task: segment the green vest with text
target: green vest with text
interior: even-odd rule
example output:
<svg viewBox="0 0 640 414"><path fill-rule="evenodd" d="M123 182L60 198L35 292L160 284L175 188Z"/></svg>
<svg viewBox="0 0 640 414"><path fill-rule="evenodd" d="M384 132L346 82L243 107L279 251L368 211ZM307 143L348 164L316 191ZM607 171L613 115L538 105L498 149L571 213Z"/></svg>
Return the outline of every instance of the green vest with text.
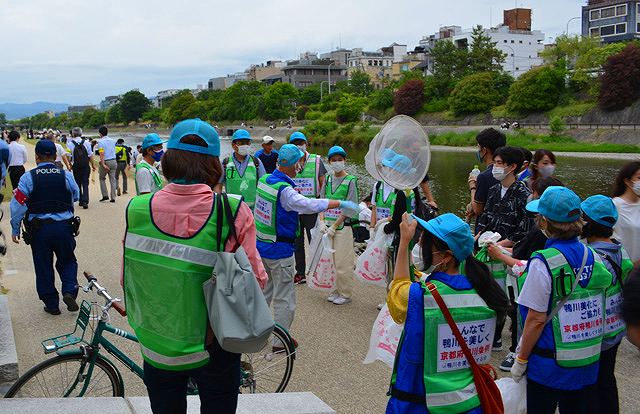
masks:
<svg viewBox="0 0 640 414"><path fill-rule="evenodd" d="M556 305L569 293L569 297L551 321L552 327L553 339L555 346L555 360L560 367L569 368L583 367L597 362L600 356L602 339L604 335L605 326L605 290L612 285L612 277L597 253L592 250L594 261L590 279L586 287L577 284L575 290L570 292L575 280L575 271L568 262L564 255L557 249L552 247L534 253L532 257L539 254L544 259L551 273L552 278L551 309L555 309ZM519 291L522 291L527 275L527 272L517 279Z"/></svg>
<svg viewBox="0 0 640 414"><path fill-rule="evenodd" d="M190 238L174 237L159 230L152 220L150 207L153 194L145 194L132 199L127 209L127 227L124 246L124 292L129 323L137 335L144 360L156 368L179 371L197 368L209 363L209 353L206 349L206 337L209 324L202 284L211 277L218 252L224 247L216 245L217 227L222 225L222 240L226 240L229 233L229 222L217 223L217 214L215 208L201 230ZM230 195L229 201L234 217L240 204L240 199Z"/></svg>
<svg viewBox="0 0 640 414"><path fill-rule="evenodd" d="M493 277L503 290L506 293L508 293L506 282L507 274L507 266L504 262L491 258L488 253L487 246L481 248L475 256L479 261L487 265Z"/></svg>
<svg viewBox="0 0 640 414"><path fill-rule="evenodd" d="M394 212L397 195L395 190L391 191L391 192L385 201L384 197L383 184L382 182L377 182L375 198L376 204L375 206L376 210L376 218L378 221L383 219L392 217ZM412 213L415 209L415 194L411 190L407 198L407 212Z"/></svg>
<svg viewBox="0 0 640 414"><path fill-rule="evenodd" d="M158 189L162 189L163 185L163 179L160 174L158 170L154 167L148 164L146 161L142 160L141 162L137 163L135 167L136 169L136 173L142 169L149 171L154 183ZM135 181L136 187L136 191L137 195L140 195L140 192L138 188L137 178Z"/></svg>
<svg viewBox="0 0 640 414"><path fill-rule="evenodd" d="M245 202L246 202L252 210L256 201L257 175L256 161L253 156L248 156L249 159L243 176L240 174L236 167L232 156L229 156L226 161L225 176L225 185L227 193L243 196Z"/></svg>
<svg viewBox="0 0 640 414"><path fill-rule="evenodd" d="M309 154L308 158L303 170L299 173L296 176L293 180L296 185L295 189L301 194L308 198L317 198L319 186L318 169L319 156L315 154Z"/></svg>
<svg viewBox="0 0 640 414"><path fill-rule="evenodd" d="M331 174L327 179L325 186L325 198L329 199L342 201L347 200L350 184L353 183L356 187L356 200L357 198L357 178L351 175L347 175L338 186L334 193L332 182L334 178ZM342 215L342 211L339 207L334 209L329 209L324 212L324 219L330 226ZM337 228L339 230L344 228L344 223Z"/></svg>
<svg viewBox="0 0 640 414"><path fill-rule="evenodd" d="M267 178L270 174L265 174L258 182L256 201L256 207L254 210L254 219L256 227L257 238L262 242L271 243L278 241L285 241L290 243L294 243L294 239L290 240L280 240L277 233L277 229L278 193L282 187L291 186L291 184L281 181L274 184L267 184ZM298 225L296 232L296 237L301 232Z"/></svg>
<svg viewBox="0 0 640 414"><path fill-rule="evenodd" d="M606 302L605 311L605 329L604 338L614 338L625 330L625 324L621 317L622 297L622 286L633 269L634 265L626 250L622 247L621 249L622 259L620 267L621 275L613 275L613 283L605 291ZM614 271L617 270L614 266Z"/></svg>

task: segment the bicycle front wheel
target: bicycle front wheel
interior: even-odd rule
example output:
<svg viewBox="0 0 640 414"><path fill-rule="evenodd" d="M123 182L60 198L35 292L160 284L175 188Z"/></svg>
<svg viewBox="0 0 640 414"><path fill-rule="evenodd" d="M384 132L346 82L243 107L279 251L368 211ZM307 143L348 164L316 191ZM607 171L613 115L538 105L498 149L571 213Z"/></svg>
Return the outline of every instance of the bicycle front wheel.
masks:
<svg viewBox="0 0 640 414"><path fill-rule="evenodd" d="M90 379L85 391L83 392L90 365L85 356L77 355L59 355L43 362L33 367L20 377L16 383L6 392L5 398L49 398L72 397L120 397L124 395L123 385L119 375L112 365L100 356L96 359Z"/></svg>
<svg viewBox="0 0 640 414"><path fill-rule="evenodd" d="M270 338L263 349L258 352L250 354L242 354L241 363L241 383L240 392L261 393L278 393L284 391L288 383L292 373L296 350L295 346L281 327L276 326Z"/></svg>

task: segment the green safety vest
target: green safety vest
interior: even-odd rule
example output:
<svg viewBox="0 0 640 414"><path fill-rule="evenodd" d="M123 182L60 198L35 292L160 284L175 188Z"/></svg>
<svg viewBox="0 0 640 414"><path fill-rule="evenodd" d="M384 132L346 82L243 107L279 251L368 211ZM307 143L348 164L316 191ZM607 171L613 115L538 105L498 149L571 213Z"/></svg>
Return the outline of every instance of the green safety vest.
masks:
<svg viewBox="0 0 640 414"><path fill-rule="evenodd" d="M437 414L464 413L480 405L471 368L437 303L423 281L422 283L424 298L424 372L423 377L426 394L426 404L430 413ZM492 344L496 327L496 314L477 293L474 289L457 290L438 280L431 281L437 288L472 353L479 364L490 363ZM396 366L392 378L392 386L396 381Z"/></svg>
<svg viewBox="0 0 640 414"><path fill-rule="evenodd" d="M585 289L578 283L575 289L551 321L555 347L555 359L558 365L565 368L572 368L583 367L594 363L599 360L604 332L605 318L604 294L606 289L612 285L612 277L598 254L591 249L594 257L594 261L591 278ZM571 289L575 280L575 272L565 257L559 250L552 247L536 252L532 256L541 255L546 263L552 275L552 286L551 309L555 307ZM527 276L526 272L516 281L521 292Z"/></svg>
<svg viewBox="0 0 640 414"><path fill-rule="evenodd" d="M614 338L625 330L625 323L621 317L622 297L622 286L633 269L634 265L626 250L621 248L622 257L621 266L621 274L614 277L615 281L605 291L606 302L605 311L605 329L604 338L609 339Z"/></svg>
<svg viewBox="0 0 640 414"><path fill-rule="evenodd" d="M118 144L115 147L116 157L116 161L119 162L126 162L127 160L127 150L126 146L125 146Z"/></svg>
<svg viewBox="0 0 640 414"><path fill-rule="evenodd" d="M257 174L256 161L252 156L248 156L248 163L243 175L240 175L239 171L237 170L232 156L229 156L226 161L225 178L226 193L231 194L240 195L244 197L244 200L252 210L256 201Z"/></svg>
<svg viewBox="0 0 640 414"><path fill-rule="evenodd" d="M295 185L295 189L301 194L308 198L316 198L318 194L319 182L318 172L319 162L319 156L315 154L309 154L308 158L305 164L304 169L293 178Z"/></svg>
<svg viewBox="0 0 640 414"><path fill-rule="evenodd" d="M394 212L397 195L394 189L385 201L384 196L383 185L380 181L376 188L375 200L376 202L376 219L381 220L387 218L392 217ZM412 190L407 197L407 212L412 213L415 209L415 195Z"/></svg>
<svg viewBox="0 0 640 414"><path fill-rule="evenodd" d="M153 194L145 194L132 199L127 208L127 227L124 246L124 291L129 323L137 335L145 361L157 368L176 371L198 368L208 363L210 355L206 349L206 335L209 327L208 316L202 285L211 277L217 257L216 252L221 251L224 246L216 246L217 226L222 225L222 240L226 240L229 233L229 222L218 223L215 207L202 229L190 238L174 237L160 231L152 221L150 207ZM229 203L235 216L240 204L240 199L229 195Z"/></svg>
<svg viewBox="0 0 640 414"><path fill-rule="evenodd" d="M506 282L507 274L507 266L503 261L495 260L488 255L487 247L482 247L474 257L484 264L486 264L490 271L492 276L501 287L505 293L509 294L508 293ZM463 262L462 266L465 264Z"/></svg>
<svg viewBox="0 0 640 414"><path fill-rule="evenodd" d="M278 193L282 187L291 186L291 184L281 181L274 184L267 184L267 178L271 174L267 174L260 178L258 182L254 214L254 219L256 227L257 239L266 243L274 243L277 241L285 241L293 244L295 240L282 240L277 235L277 215ZM298 235L300 234L299 224L295 234Z"/></svg>
<svg viewBox="0 0 640 414"><path fill-rule="evenodd" d="M343 201L347 199L350 184L353 182L356 187L356 200L357 198L357 178L351 175L347 175L338 186L338 187L334 193L332 182L334 177L331 175L327 177L325 185L325 198L335 200L339 200ZM334 209L329 209L324 212L324 220L330 224L332 224L342 215L342 211L339 207ZM337 228L340 230L344 228L344 223Z"/></svg>
<svg viewBox="0 0 640 414"><path fill-rule="evenodd" d="M143 160L136 164L136 177L137 173L140 169L145 169L149 171L157 189L156 191L162 189L163 185L163 179L158 170L153 166L147 163L147 162ZM140 192L138 188L138 183L136 178L135 182L137 195L140 195ZM151 193L155 193L152 190Z"/></svg>

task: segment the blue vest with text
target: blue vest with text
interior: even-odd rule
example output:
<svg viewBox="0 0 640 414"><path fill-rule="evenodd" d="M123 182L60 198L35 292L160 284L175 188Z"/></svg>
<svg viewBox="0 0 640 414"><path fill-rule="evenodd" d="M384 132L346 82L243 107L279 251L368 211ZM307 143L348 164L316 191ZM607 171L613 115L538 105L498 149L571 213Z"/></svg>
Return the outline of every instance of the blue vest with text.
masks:
<svg viewBox="0 0 640 414"><path fill-rule="evenodd" d="M36 214L59 213L68 211L73 212L72 195L71 191L67 188L65 171L57 167L52 162L38 166L30 171L33 182L33 189L26 203L29 214Z"/></svg>

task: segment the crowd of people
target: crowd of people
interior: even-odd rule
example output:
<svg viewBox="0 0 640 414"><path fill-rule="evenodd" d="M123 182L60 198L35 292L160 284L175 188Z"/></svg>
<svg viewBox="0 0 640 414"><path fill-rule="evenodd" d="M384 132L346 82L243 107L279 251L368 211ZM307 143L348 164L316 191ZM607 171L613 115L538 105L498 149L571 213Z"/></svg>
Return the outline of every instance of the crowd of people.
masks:
<svg viewBox="0 0 640 414"><path fill-rule="evenodd" d="M28 223L38 294L49 314L60 314L52 257L62 280L62 298L69 311L78 310L73 205L89 207L88 186L91 171L98 170L103 201L115 202L116 196L128 193L126 170L134 165L136 194L127 207L127 226L124 244L123 283L130 322L140 341L144 362L144 377L154 413L186 411L186 385L190 377L199 387L203 412L235 412L240 368L239 355L221 349L208 325L201 284L210 278L215 264L208 252L243 250L278 324L290 330L296 313L295 284L304 283L307 272L305 241L311 242L311 229L332 241L337 283L326 299L338 306L353 301L355 256L354 243L367 241L378 227L393 238L388 252L386 303L394 322L404 325L403 340L398 345L387 413L485 413L471 367L448 324L449 312L478 362L487 362L492 352L501 350L507 315L511 319L509 353L499 367L518 381L527 377L527 405L530 413L615 413L619 411L615 374L616 353L624 336L640 347L639 287L640 239L640 161L629 162L619 170L611 196L593 195L583 200L555 176L556 156L543 148L534 152L507 145L505 134L490 127L477 135L477 161L486 165L485 171L473 170L468 179L470 199L464 219L450 213L439 214L427 177L413 190L397 189L380 180L363 198L355 175L349 174L348 153L341 145L328 149L326 166L321 156L309 152L309 136L295 131L277 151L270 136L262 137L262 149L252 155L250 131L238 128L231 138L233 153L221 160L218 132L208 123L194 118L176 124L167 143L153 132L134 150L108 137L107 127L100 127L100 139L94 143L83 137L81 128L74 128L66 150L57 146L55 133L47 135L36 144L36 168L24 174L27 152L15 131L10 133L7 148L0 147L0 162L16 188L11 203L13 241L19 243L22 223ZM381 164L401 174L406 165L398 165L398 153Z"/></svg>

